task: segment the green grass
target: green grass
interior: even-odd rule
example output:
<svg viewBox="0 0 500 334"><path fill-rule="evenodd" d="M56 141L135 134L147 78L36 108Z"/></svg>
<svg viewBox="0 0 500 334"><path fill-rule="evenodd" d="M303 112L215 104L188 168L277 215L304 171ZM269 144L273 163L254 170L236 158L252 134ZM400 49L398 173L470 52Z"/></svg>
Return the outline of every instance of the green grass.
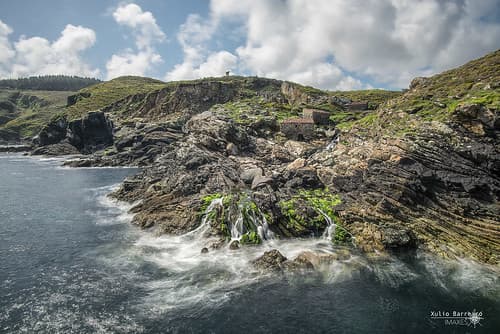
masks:
<svg viewBox="0 0 500 334"><path fill-rule="evenodd" d="M327 227L326 220L323 214L327 215L338 227L334 236L332 242L343 242L348 241L348 236L343 228L340 220L334 208L342 202L338 195L330 193L328 189L305 190L301 190L289 200L282 201L279 203L282 215L285 219L285 228L291 231L291 235L299 236L308 234L312 232L317 233ZM311 215L311 210L315 213Z"/></svg>
<svg viewBox="0 0 500 334"><path fill-rule="evenodd" d="M131 95L142 94L165 88L167 84L161 81L149 78L133 76L125 76L85 88L79 91L81 93L89 93L90 97L80 99L73 105L67 108L66 112L70 119L80 117L90 111L98 110Z"/></svg>
<svg viewBox="0 0 500 334"><path fill-rule="evenodd" d="M75 93L67 91L40 91L28 90L22 91L0 90L0 101L11 103L15 108L14 113L10 113L12 120L0 125L0 139L16 141L17 139L30 138L34 136L56 115L60 113L64 110L68 96ZM5 115L5 110L0 110L0 116ZM36 98L30 98L31 95ZM33 103L29 104L32 99ZM18 96L17 92L21 93Z"/></svg>
<svg viewBox="0 0 500 334"><path fill-rule="evenodd" d="M377 89L372 89L370 90L365 90L343 91L332 91L328 92L330 96L335 96L349 99L353 101L364 101L369 102L375 105L379 105L391 99L401 96L403 93L400 91L393 91Z"/></svg>

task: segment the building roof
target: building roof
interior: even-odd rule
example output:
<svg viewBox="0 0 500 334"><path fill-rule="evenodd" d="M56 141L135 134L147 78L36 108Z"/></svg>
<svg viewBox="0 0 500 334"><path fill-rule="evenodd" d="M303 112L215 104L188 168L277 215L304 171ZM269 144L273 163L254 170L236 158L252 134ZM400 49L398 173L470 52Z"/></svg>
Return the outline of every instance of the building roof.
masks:
<svg viewBox="0 0 500 334"><path fill-rule="evenodd" d="M296 124L314 124L314 122L312 119L306 118L289 118L282 121L282 124L291 124L289 123Z"/></svg>

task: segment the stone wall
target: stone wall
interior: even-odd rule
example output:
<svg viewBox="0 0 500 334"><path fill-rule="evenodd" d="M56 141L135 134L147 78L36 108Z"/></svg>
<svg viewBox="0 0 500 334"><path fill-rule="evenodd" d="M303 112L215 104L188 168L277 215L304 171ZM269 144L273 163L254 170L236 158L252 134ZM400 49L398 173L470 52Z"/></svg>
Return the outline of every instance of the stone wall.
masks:
<svg viewBox="0 0 500 334"><path fill-rule="evenodd" d="M313 138L315 130L313 122L287 121L281 123L281 132L283 132L287 138L295 140L309 140Z"/></svg>
<svg viewBox="0 0 500 334"><path fill-rule="evenodd" d="M328 124L329 122L330 113L326 111L315 109L311 109L305 108L307 109L303 109L303 116L304 118L308 118L313 120L315 124Z"/></svg>

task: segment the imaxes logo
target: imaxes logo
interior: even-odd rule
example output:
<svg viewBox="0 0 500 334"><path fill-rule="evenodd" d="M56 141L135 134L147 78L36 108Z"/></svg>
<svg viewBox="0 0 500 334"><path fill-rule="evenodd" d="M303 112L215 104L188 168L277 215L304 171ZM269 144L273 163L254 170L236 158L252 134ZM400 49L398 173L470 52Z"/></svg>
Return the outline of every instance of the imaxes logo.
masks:
<svg viewBox="0 0 500 334"><path fill-rule="evenodd" d="M443 320L445 325L466 326L471 327L482 326L480 321L484 319L482 311L476 311L475 308L472 312L470 311L462 312L464 311L430 311L430 318L433 320Z"/></svg>

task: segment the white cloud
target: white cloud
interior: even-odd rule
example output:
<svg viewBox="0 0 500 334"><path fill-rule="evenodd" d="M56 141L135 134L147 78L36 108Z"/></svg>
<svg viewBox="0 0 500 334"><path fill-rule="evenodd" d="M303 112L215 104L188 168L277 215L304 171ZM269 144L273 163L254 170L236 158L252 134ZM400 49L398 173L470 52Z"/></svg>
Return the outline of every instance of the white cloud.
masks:
<svg viewBox="0 0 500 334"><path fill-rule="evenodd" d="M118 24L126 26L132 29L136 38L136 44L139 49L147 49L156 41L162 41L166 38L164 33L157 24L155 19L151 12L148 11L144 12L139 5L131 3L132 4L122 5L117 8L113 14L114 19Z"/></svg>
<svg viewBox="0 0 500 334"><path fill-rule="evenodd" d="M175 66L173 70L166 74L166 81L184 80L208 77L217 77L225 74L225 72L236 67L237 63L237 57L229 52L225 51L221 51L212 53L207 57L205 61L197 65L190 62L184 62Z"/></svg>
<svg viewBox="0 0 500 334"><path fill-rule="evenodd" d="M158 54L145 51L142 51L135 53L129 50L122 53L113 55L106 65L108 78L112 78L125 75L137 75L141 76L152 70L154 64L161 63L162 59Z"/></svg>
<svg viewBox="0 0 500 334"><path fill-rule="evenodd" d="M7 25L0 20L0 77L6 76L9 72L9 67L11 59L15 56L15 52L12 48L11 44L8 38L9 34L12 34L12 29Z"/></svg>
<svg viewBox="0 0 500 334"><path fill-rule="evenodd" d="M106 64L107 74L108 79L124 75L144 75L153 70L154 66L162 62L162 58L155 48L155 44L165 40L165 34L158 25L155 18L151 12L147 11L143 11L141 7L132 3L120 5L113 13L113 17L117 23L131 29L135 38L136 52L130 49L125 50L117 54L113 54Z"/></svg>
<svg viewBox="0 0 500 334"><path fill-rule="evenodd" d="M292 80L322 88L339 89L361 88L367 85L359 81L369 79L375 84L396 87L405 87L413 76L432 74L463 63L500 47L500 23L498 19L499 0L474 1L470 0L370 0L315 0L239 0L211 0L210 15L206 20L197 16L188 18L178 38L185 52L185 60L166 76L199 76L200 64L204 63L211 53L203 50L214 35L218 24L225 21L238 22L245 30L245 41L233 51L237 58L237 68L246 73ZM187 44L184 34L186 30L195 32L188 35ZM193 36L202 39L199 44Z"/></svg>
<svg viewBox="0 0 500 334"><path fill-rule="evenodd" d="M92 67L83 61L80 54L95 45L96 37L95 32L91 29L80 26L76 26L68 24L62 32L60 37L56 41L52 42L42 37L35 37L27 38L23 36L12 46L7 36L12 32L12 29L0 21L0 76L5 77L21 77L35 75L58 74L89 76L95 77L99 74L99 70Z"/></svg>
<svg viewBox="0 0 500 334"><path fill-rule="evenodd" d="M218 22L213 18L205 20L198 15L193 14L188 16L187 20L180 28L177 38L183 50L184 56L183 63L175 65L173 69L165 75L165 79L168 81L192 79L204 77L214 77L224 75L226 71L230 71L236 68L238 59L235 55L227 51L209 52L206 44L212 37Z"/></svg>

